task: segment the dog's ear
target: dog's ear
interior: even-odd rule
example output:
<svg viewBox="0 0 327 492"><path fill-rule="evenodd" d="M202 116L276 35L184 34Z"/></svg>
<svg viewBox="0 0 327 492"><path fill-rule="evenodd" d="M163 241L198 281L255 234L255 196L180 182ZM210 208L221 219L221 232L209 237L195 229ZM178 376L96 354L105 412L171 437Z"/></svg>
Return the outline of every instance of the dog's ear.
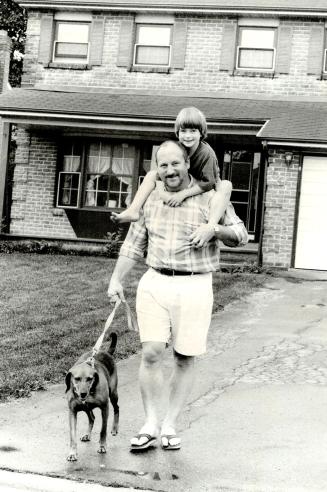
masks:
<svg viewBox="0 0 327 492"><path fill-rule="evenodd" d="M94 394L96 389L96 387L99 382L99 376L97 372L95 372L93 377L93 381L90 389L90 394Z"/></svg>
<svg viewBox="0 0 327 492"><path fill-rule="evenodd" d="M71 372L68 372L66 375L65 379L66 387L66 391L64 392L68 392L70 388L71 382L71 376L72 376Z"/></svg>

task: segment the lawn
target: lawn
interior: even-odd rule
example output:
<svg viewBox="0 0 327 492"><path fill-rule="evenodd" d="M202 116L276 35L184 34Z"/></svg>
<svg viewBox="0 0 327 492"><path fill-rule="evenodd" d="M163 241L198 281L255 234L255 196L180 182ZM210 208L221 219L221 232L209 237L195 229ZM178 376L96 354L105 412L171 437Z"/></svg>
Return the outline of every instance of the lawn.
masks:
<svg viewBox="0 0 327 492"><path fill-rule="evenodd" d="M80 354L93 347L104 326L105 321L111 310L106 293L109 280L115 261L104 257L87 256L51 255L12 253L14 254L0 254L0 391L0 402L10 397L27 396L31 390L44 389L50 383L62 382L66 372ZM214 276L215 312L237 298L243 297L264 283L266 277L262 274L240 274L221 273ZM116 356L120 360L140 350L137 333L127 330L126 316L123 308L119 308L111 328L119 334ZM145 268L141 265L133 270L126 287L126 296L132 308L134 307L136 285Z"/></svg>

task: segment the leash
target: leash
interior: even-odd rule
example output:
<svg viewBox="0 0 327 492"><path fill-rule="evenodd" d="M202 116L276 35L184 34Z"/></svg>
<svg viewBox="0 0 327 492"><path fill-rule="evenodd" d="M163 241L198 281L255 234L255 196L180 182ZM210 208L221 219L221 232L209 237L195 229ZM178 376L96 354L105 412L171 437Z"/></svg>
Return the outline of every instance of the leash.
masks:
<svg viewBox="0 0 327 492"><path fill-rule="evenodd" d="M129 330L138 332L138 326L137 321L129 305L126 300L122 301L118 298L113 309L106 321L103 331L99 337L92 350L92 356L88 358L86 362L90 364L94 369L94 360L95 356L99 351L103 342L105 336L114 318L117 309L122 302L125 306L128 326Z"/></svg>

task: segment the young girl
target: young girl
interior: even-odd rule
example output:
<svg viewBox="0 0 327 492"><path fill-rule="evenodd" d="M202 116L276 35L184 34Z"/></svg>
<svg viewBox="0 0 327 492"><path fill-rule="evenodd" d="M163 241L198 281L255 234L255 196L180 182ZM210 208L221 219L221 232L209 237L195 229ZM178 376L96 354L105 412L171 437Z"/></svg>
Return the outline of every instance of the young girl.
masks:
<svg viewBox="0 0 327 492"><path fill-rule="evenodd" d="M162 182L158 180L157 172L154 170L147 173L129 208L120 213L112 213L112 220L120 223L124 222L137 221L145 201L156 186L163 201L170 206L179 206L188 197L203 193L212 189L217 190L211 203L208 225L216 228L227 208L228 219L223 221L225 225L219 225L218 237L227 245L233 246L246 244L248 239L246 230L243 223L236 215L229 201L233 185L228 180L220 181L218 163L215 153L208 143L203 141L207 134L207 125L205 117L201 111L194 107L189 107L181 110L177 116L175 123L175 132L178 139L188 151L190 162L190 174L199 182L190 188L177 192L172 195L166 192ZM206 239L207 230L191 239L198 246L202 246Z"/></svg>

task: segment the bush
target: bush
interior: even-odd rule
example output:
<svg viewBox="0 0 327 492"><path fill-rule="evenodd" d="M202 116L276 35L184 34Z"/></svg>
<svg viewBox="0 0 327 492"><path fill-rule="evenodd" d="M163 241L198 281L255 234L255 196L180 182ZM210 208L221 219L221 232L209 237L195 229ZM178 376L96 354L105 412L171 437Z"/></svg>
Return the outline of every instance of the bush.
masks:
<svg viewBox="0 0 327 492"><path fill-rule="evenodd" d="M121 230L116 231L118 232L107 232L105 236L106 242L106 243L104 247L105 251L105 256L112 257L110 258L117 256L121 243Z"/></svg>

